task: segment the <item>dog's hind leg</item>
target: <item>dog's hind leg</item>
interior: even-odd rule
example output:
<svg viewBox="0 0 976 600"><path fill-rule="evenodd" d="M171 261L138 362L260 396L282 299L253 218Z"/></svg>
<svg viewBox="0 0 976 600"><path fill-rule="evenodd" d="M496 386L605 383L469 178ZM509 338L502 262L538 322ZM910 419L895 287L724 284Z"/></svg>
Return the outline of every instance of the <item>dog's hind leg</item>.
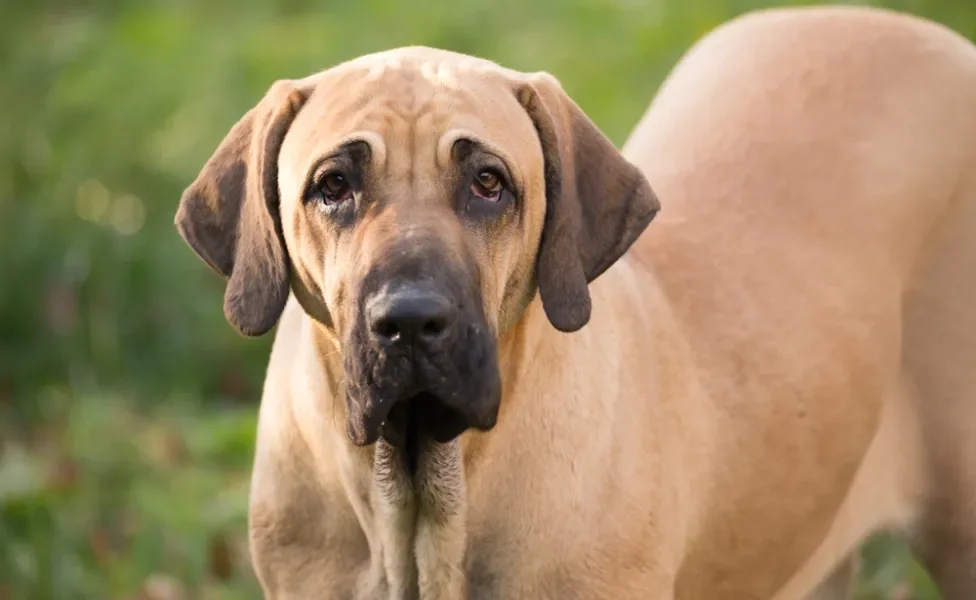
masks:
<svg viewBox="0 0 976 600"><path fill-rule="evenodd" d="M917 413L921 424L928 480L921 504L921 513L912 532L913 547L930 571L946 600L968 600L976 596L976 310L976 194L957 203L930 240L927 253L906 296L904 359L906 374L913 384Z"/></svg>

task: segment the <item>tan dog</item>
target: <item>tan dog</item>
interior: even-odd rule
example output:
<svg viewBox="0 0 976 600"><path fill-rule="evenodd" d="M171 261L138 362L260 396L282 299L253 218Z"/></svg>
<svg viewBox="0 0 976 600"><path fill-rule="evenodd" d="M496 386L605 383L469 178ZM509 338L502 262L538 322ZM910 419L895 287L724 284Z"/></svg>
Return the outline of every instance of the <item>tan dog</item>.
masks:
<svg viewBox="0 0 976 600"><path fill-rule="evenodd" d="M279 83L232 130L182 200L176 224L194 250L227 279L227 318L246 335L263 334L280 319L261 409L250 511L251 546L257 574L269 598L778 600L846 598L851 553L868 533L888 526L910 531L949 600L971 598L976 588L976 158L976 48L946 29L917 19L865 8L772 10L737 19L706 37L679 63L621 155L547 74L523 75L474 58L423 48L400 49L354 60L307 79Z"/></svg>

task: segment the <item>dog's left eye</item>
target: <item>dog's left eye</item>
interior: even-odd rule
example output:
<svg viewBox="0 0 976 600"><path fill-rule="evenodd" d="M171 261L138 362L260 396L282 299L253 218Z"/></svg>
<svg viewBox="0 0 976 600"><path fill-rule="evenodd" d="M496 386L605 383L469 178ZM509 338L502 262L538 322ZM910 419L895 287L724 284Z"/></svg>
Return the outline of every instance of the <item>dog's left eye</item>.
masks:
<svg viewBox="0 0 976 600"><path fill-rule="evenodd" d="M491 170L483 170L477 174L474 182L471 187L471 191L480 198L490 201L497 201L500 197L502 189L502 181L500 176L495 172Z"/></svg>
<svg viewBox="0 0 976 600"><path fill-rule="evenodd" d="M336 172L325 174L319 181L318 188L322 202L326 205L331 205L338 204L352 198L352 189L346 177L343 174Z"/></svg>

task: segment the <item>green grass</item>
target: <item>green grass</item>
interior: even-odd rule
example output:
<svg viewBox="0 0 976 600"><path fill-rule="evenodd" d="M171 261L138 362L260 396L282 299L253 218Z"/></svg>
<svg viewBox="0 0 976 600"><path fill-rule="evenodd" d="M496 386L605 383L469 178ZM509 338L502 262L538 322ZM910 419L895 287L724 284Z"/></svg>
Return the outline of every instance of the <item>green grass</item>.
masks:
<svg viewBox="0 0 976 600"><path fill-rule="evenodd" d="M58 599L133 598L141 591L155 600L153 589L177 586L184 591L175 598L235 599L260 597L246 557L246 502L256 414L252 407L207 407L173 398L149 411L119 396L75 397L63 390L49 390L44 394L45 424L27 431L6 432L0 452L0 599Z"/></svg>

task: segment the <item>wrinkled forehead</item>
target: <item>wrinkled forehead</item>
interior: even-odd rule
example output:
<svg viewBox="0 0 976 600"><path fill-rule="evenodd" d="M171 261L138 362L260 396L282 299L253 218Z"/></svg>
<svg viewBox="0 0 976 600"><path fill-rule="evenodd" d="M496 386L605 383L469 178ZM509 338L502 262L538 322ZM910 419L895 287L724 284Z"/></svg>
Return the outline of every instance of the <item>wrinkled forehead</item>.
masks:
<svg viewBox="0 0 976 600"><path fill-rule="evenodd" d="M418 51L394 52L368 56L338 66L322 74L313 92L292 125L281 151L281 164L300 170L354 138L370 143L376 161L383 163L427 158L441 166L450 160L450 152L456 139L465 138L481 142L496 153L515 170L538 156L541 150L533 124L515 95L515 87L521 75L486 61L451 53Z"/></svg>

